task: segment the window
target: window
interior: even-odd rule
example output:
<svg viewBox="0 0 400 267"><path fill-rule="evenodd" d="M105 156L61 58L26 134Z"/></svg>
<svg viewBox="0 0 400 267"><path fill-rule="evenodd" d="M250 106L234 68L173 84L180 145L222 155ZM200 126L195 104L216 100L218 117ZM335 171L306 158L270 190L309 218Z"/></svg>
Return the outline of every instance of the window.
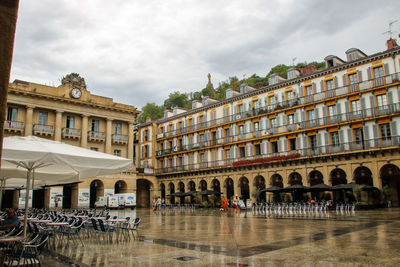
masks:
<svg viewBox="0 0 400 267"><path fill-rule="evenodd" d="M377 97L377 101L378 109L382 109L386 107L387 105L387 99L386 94L381 94L383 95L378 95Z"/></svg>
<svg viewBox="0 0 400 267"><path fill-rule="evenodd" d="M361 114L361 107L360 100L353 100L355 101L351 101L351 107L353 115L356 115Z"/></svg>
<svg viewBox="0 0 400 267"><path fill-rule="evenodd" d="M311 150L314 151L315 151L317 146L316 139L316 135L311 135L313 136L309 136L309 145Z"/></svg>
<svg viewBox="0 0 400 267"><path fill-rule="evenodd" d="M121 123L115 123L114 126L114 134L119 136L120 134L121 136L121 131L122 127ZM148 130L145 130L145 141L148 141Z"/></svg>
<svg viewBox="0 0 400 267"><path fill-rule="evenodd" d="M68 129L72 129L74 128L74 124L75 118L74 116L67 116L66 121L66 128Z"/></svg>
<svg viewBox="0 0 400 267"><path fill-rule="evenodd" d="M120 158L121 154L121 150L115 149L114 152L114 156L119 156Z"/></svg>
<svg viewBox="0 0 400 267"><path fill-rule="evenodd" d="M184 140L180 139L178 141L178 146L179 150L182 150L183 148L183 141Z"/></svg>
<svg viewBox="0 0 400 267"><path fill-rule="evenodd" d="M269 96L269 105L274 105L276 103L276 99L275 96Z"/></svg>
<svg viewBox="0 0 400 267"><path fill-rule="evenodd" d="M238 106L238 113L243 113L244 111L244 106L245 105L241 104L239 105Z"/></svg>
<svg viewBox="0 0 400 267"><path fill-rule="evenodd" d="M356 84L357 84L358 80L357 82L357 74L355 73L351 74L350 75L349 73L348 78L349 85Z"/></svg>
<svg viewBox="0 0 400 267"><path fill-rule="evenodd" d="M309 85L305 87L306 92L306 96L309 96L313 94L312 85Z"/></svg>
<svg viewBox="0 0 400 267"><path fill-rule="evenodd" d="M381 66L373 68L373 72L374 78L384 77L383 76L383 68L384 67Z"/></svg>
<svg viewBox="0 0 400 267"><path fill-rule="evenodd" d="M334 86L333 79L329 79L331 80L326 80L325 82L326 90L330 90L334 89Z"/></svg>
<svg viewBox="0 0 400 267"><path fill-rule="evenodd" d="M292 151L296 150L296 139L294 138L290 139L289 140L289 147L290 151Z"/></svg>
<svg viewBox="0 0 400 267"><path fill-rule="evenodd" d="M328 113L330 117L337 115L337 110L336 105L332 105L328 107Z"/></svg>
<svg viewBox="0 0 400 267"><path fill-rule="evenodd" d="M90 150L94 151L98 151L98 148L96 147L90 147Z"/></svg>
<svg viewBox="0 0 400 267"><path fill-rule="evenodd" d="M160 127L160 129L159 133L163 133L164 131L164 127Z"/></svg>
<svg viewBox="0 0 400 267"><path fill-rule="evenodd" d="M9 121L16 122L17 120L18 109L14 107L8 107L7 114L7 121Z"/></svg>
<svg viewBox="0 0 400 267"><path fill-rule="evenodd" d="M332 132L330 133L331 143L333 147L335 147L339 146L339 136L338 132Z"/></svg>
<svg viewBox="0 0 400 267"><path fill-rule="evenodd" d="M244 125L240 125L239 128L239 135L243 135L244 133Z"/></svg>
<svg viewBox="0 0 400 267"><path fill-rule="evenodd" d="M287 121L289 125L294 124L294 114L291 114L287 116Z"/></svg>
<svg viewBox="0 0 400 267"><path fill-rule="evenodd" d="M38 123L40 125L47 125L48 115L48 113L46 112L39 112Z"/></svg>
<svg viewBox="0 0 400 267"><path fill-rule="evenodd" d="M240 156L239 154L240 158L245 158L245 147L244 146L239 148Z"/></svg>
<svg viewBox="0 0 400 267"><path fill-rule="evenodd" d="M383 124L379 125L380 130L381 134L381 137L383 141L386 141L391 139L391 134L390 125L388 122L387 124Z"/></svg>
<svg viewBox="0 0 400 267"><path fill-rule="evenodd" d="M356 149L362 149L364 146L364 137L362 128L356 128L352 131L354 131L354 137Z"/></svg>
<svg viewBox="0 0 400 267"><path fill-rule="evenodd" d="M315 115L314 110L308 110L307 112L308 120L310 121L315 119Z"/></svg>
<svg viewBox="0 0 400 267"><path fill-rule="evenodd" d="M95 119L92 119L91 130L91 131L95 132L99 132L99 120Z"/></svg>
<svg viewBox="0 0 400 267"><path fill-rule="evenodd" d="M225 138L229 137L229 128L227 128L226 130L225 128L225 132L224 135L225 133Z"/></svg>
<svg viewBox="0 0 400 267"><path fill-rule="evenodd" d="M275 142L271 142L271 149L272 153L278 153L278 143L276 140Z"/></svg>
<svg viewBox="0 0 400 267"><path fill-rule="evenodd" d="M294 99L294 92L292 91L290 91L286 93L287 99L287 100L291 100Z"/></svg>
<svg viewBox="0 0 400 267"><path fill-rule="evenodd" d="M336 105L330 105L332 106L328 106L328 113L329 119L331 123L336 123L337 121L336 122L337 109Z"/></svg>
<svg viewBox="0 0 400 267"><path fill-rule="evenodd" d="M256 144L254 147L255 153L256 156L261 155L261 149L260 144Z"/></svg>
<svg viewBox="0 0 400 267"><path fill-rule="evenodd" d="M230 116L229 115L229 108L225 108L223 109L224 117Z"/></svg>
<svg viewBox="0 0 400 267"><path fill-rule="evenodd" d="M276 128L277 126L277 122L276 118L272 118L271 120L270 118L270 127L272 128Z"/></svg>
<svg viewBox="0 0 400 267"><path fill-rule="evenodd" d="M259 122L254 122L254 127L253 125L254 132L258 132L259 130Z"/></svg>
<svg viewBox="0 0 400 267"><path fill-rule="evenodd" d="M231 157L230 149L226 149L228 150L225 150L225 159L230 159Z"/></svg>

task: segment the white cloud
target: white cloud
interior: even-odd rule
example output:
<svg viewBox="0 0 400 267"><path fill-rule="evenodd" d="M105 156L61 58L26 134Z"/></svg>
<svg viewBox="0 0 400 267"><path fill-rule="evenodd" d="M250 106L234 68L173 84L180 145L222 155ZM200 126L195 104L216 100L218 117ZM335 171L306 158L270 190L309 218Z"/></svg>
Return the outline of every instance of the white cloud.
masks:
<svg viewBox="0 0 400 267"><path fill-rule="evenodd" d="M296 1L241 1L237 0L225 1L191 1L185 0L153 1L57 0L37 1L21 1L11 78L57 85L61 77L71 72L78 72L85 78L92 93L114 98L115 101L142 107L147 101L161 104L170 92L177 90L188 92L203 89L207 81L206 73L211 73L214 85L230 76L237 76L257 74L263 76L277 63L291 64L292 58L297 57L297 61L322 61L329 53L344 58L344 52L351 47L357 47L369 54L384 50L387 36L382 35L391 19L398 19L399 1L385 1L385 5L378 1L320 1L316 0Z"/></svg>

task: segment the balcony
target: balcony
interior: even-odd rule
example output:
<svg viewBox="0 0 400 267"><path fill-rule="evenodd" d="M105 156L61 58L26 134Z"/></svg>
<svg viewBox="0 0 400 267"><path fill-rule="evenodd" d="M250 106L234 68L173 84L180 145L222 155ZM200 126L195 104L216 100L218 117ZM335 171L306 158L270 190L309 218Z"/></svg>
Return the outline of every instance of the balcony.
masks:
<svg viewBox="0 0 400 267"><path fill-rule="evenodd" d="M320 101L325 99L339 96L370 89L377 87L388 85L399 82L400 76L398 72L387 76L365 81L358 83L335 88L330 90L317 93L313 95L309 95L302 97L296 96L296 98L266 106L236 114L234 114L210 121L204 121L198 124L185 127L183 127L178 131L174 130L157 135L157 139L160 139L168 137L172 137L176 135L198 130L213 126L218 126L223 124L240 120L250 117L257 116L283 109L294 107L300 105L312 103L316 101Z"/></svg>
<svg viewBox="0 0 400 267"><path fill-rule="evenodd" d="M104 142L105 140L105 133L103 132L92 131L88 131L88 141L97 142Z"/></svg>
<svg viewBox="0 0 400 267"><path fill-rule="evenodd" d="M62 138L69 139L75 139L79 140L81 136L81 131L80 129L68 128L62 128Z"/></svg>
<svg viewBox="0 0 400 267"><path fill-rule="evenodd" d="M374 118L380 116L400 113L400 102L375 108L364 109L366 110L339 114L306 121L299 122L295 124L291 124L287 125L288 134L290 131L303 130L310 130L316 127L327 126L339 123L350 123L364 119ZM171 148L156 152L158 157L159 156L170 153L184 151L201 148L205 149L211 147L218 145L227 145L233 142L250 140L250 139L268 135L268 136L272 136L278 133L282 133L281 130L277 131L277 128L271 128L261 131L240 133L236 135L229 136L209 141L204 141L194 144L184 145L178 150ZM279 125L279 129L283 129L285 128Z"/></svg>
<svg viewBox="0 0 400 267"><path fill-rule="evenodd" d="M372 149L379 151L383 149L392 147L397 149L400 143L400 136L393 136L391 137L371 139L362 141L342 143L320 146L311 148L295 149L284 151L280 151L268 154L258 155L232 159L215 160L207 162L196 163L156 169L156 174L165 174L180 171L204 170L212 168L223 168L235 166L241 166L258 164L262 164L278 160L282 161L283 160L295 159L301 156L311 157L315 157L327 155L330 156L334 154L352 153L352 154L364 151L369 151Z"/></svg>
<svg viewBox="0 0 400 267"><path fill-rule="evenodd" d="M24 128L24 124L25 123L16 121L12 121L6 120L4 126L4 131L9 133L18 134L23 134Z"/></svg>
<svg viewBox="0 0 400 267"><path fill-rule="evenodd" d="M113 144L126 145L128 142L128 136L126 135L113 134L112 136L112 140Z"/></svg>
<svg viewBox="0 0 400 267"><path fill-rule="evenodd" d="M54 126L50 125L34 124L33 129L33 134L39 136L52 137L54 134Z"/></svg>

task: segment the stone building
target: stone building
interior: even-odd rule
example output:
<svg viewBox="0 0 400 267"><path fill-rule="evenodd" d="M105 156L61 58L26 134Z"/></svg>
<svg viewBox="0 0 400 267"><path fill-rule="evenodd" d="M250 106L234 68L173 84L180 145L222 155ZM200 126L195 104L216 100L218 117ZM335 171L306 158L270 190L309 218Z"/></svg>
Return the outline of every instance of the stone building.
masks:
<svg viewBox="0 0 400 267"><path fill-rule="evenodd" d="M74 73L63 78L62 85L56 87L16 80L9 84L7 117L5 123L4 136L17 135L25 136L34 135L82 147L131 159L134 159L134 124L139 111L132 106L116 103L110 98L94 95L87 90L84 79ZM33 197L32 206L39 208L50 208L55 206L55 196L63 196L62 208L92 207L96 199L100 196L104 196L115 193L136 192L138 197L138 206L149 206L149 192L138 190L136 175L136 169L118 174L85 179L80 183L69 185L40 188L33 189ZM17 207L20 194L19 204L21 207L22 195L19 190L6 190L3 206ZM153 184L146 180L146 184ZM148 185L146 190L150 190L150 186Z"/></svg>
<svg viewBox="0 0 400 267"><path fill-rule="evenodd" d="M381 188L387 186L393 190L392 200L397 206L400 193L400 157L399 153L400 95L399 71L400 67L400 50L394 40L389 40L387 50L368 56L356 47L346 51L346 60L330 55L325 58L326 68L318 71L313 65L300 69L289 69L286 77L271 75L268 86L258 89L242 84L239 91L228 89L225 100L220 101L209 98L193 102L193 107L189 111L178 108L166 111L164 118L138 125L138 152L137 166L143 170L142 177L155 177L157 182L155 190L163 197L175 192L202 191L207 189L222 192L229 198L236 194L246 199L255 200L252 192L270 186L286 187L297 184L310 186L322 183L333 185L352 182ZM173 202L191 200L171 197L168 201ZM344 197L337 193L331 196L336 199ZM267 200L270 196L262 195L260 199Z"/></svg>

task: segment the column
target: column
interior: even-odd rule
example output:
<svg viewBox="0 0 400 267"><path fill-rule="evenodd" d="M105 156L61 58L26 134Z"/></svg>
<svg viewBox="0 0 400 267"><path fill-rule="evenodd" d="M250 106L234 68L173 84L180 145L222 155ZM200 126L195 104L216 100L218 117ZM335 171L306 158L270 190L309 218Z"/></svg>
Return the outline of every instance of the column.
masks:
<svg viewBox="0 0 400 267"><path fill-rule="evenodd" d="M24 135L27 136L28 136L32 135L33 125L33 106L27 106L26 111L25 128Z"/></svg>
<svg viewBox="0 0 400 267"><path fill-rule="evenodd" d="M133 159L134 140L133 125L133 123L129 123L128 128L128 152L127 158L129 159ZM154 154L153 152L152 154Z"/></svg>
<svg viewBox="0 0 400 267"><path fill-rule="evenodd" d="M58 111L57 109L56 113L55 128L55 141L61 141L61 136L62 128L61 123L62 125L62 111Z"/></svg>
<svg viewBox="0 0 400 267"><path fill-rule="evenodd" d="M112 154L111 143L112 145L112 121L111 119L107 119L106 124L106 142L105 153Z"/></svg>
<svg viewBox="0 0 400 267"><path fill-rule="evenodd" d="M87 148L87 141L88 123L88 116L86 115L82 115L82 119L81 134L81 147L86 148Z"/></svg>

